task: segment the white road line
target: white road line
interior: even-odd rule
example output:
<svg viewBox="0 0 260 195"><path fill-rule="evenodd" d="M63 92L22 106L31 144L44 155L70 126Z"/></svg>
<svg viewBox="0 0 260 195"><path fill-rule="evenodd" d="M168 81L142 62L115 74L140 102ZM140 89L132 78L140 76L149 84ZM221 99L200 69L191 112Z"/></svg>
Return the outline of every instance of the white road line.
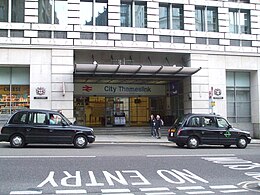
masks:
<svg viewBox="0 0 260 195"><path fill-rule="evenodd" d="M128 189L101 189L101 192L104 193L121 193L130 192L130 190Z"/></svg>
<svg viewBox="0 0 260 195"><path fill-rule="evenodd" d="M87 194L87 191L85 190L56 190L56 194Z"/></svg>
<svg viewBox="0 0 260 195"><path fill-rule="evenodd" d="M42 194L42 191L12 191L11 190L10 195L33 195L34 193L34 195L38 194Z"/></svg>
<svg viewBox="0 0 260 195"><path fill-rule="evenodd" d="M224 190L219 192L226 193L237 193L244 192L248 192L248 190L243 189L240 189L236 190Z"/></svg>
<svg viewBox="0 0 260 195"><path fill-rule="evenodd" d="M214 156L212 157L219 156L235 156L235 154L202 154L200 155L146 155L146 157L209 157Z"/></svg>
<svg viewBox="0 0 260 195"><path fill-rule="evenodd" d="M173 195L177 193L172 192L156 192L154 193L144 193L147 195Z"/></svg>
<svg viewBox="0 0 260 195"><path fill-rule="evenodd" d="M115 194L111 193L107 193L109 194L105 193L105 195L136 195L132 193L113 193Z"/></svg>
<svg viewBox="0 0 260 195"><path fill-rule="evenodd" d="M97 156L0 156L0 159L3 158L1 159L6 158L15 158L13 159L22 158L94 158Z"/></svg>
<svg viewBox="0 0 260 195"><path fill-rule="evenodd" d="M210 191L196 191L192 192L185 192L188 194L213 194L216 192Z"/></svg>
<svg viewBox="0 0 260 195"><path fill-rule="evenodd" d="M165 187L160 187L156 188L139 188L139 190L143 192L154 191L169 191L169 188Z"/></svg>
<svg viewBox="0 0 260 195"><path fill-rule="evenodd" d="M212 189L235 189L239 187L232 185L219 185L217 186L208 186Z"/></svg>
<svg viewBox="0 0 260 195"><path fill-rule="evenodd" d="M179 190L197 190L206 189L204 187L200 186L188 186L186 187L175 187Z"/></svg>

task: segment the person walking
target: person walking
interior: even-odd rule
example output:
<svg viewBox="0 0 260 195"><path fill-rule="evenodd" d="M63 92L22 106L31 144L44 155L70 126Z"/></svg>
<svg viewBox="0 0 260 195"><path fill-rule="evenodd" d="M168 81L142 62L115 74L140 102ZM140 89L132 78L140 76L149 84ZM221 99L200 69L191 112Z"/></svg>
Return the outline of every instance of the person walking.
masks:
<svg viewBox="0 0 260 195"><path fill-rule="evenodd" d="M153 114L151 114L149 122L150 123L151 131L151 136L154 137L155 137L155 118Z"/></svg>
<svg viewBox="0 0 260 195"><path fill-rule="evenodd" d="M155 128L154 126L155 131L155 135L157 139L160 139L161 137L161 129L160 131L161 128L164 124L163 120L160 118L160 115L156 115L155 124Z"/></svg>

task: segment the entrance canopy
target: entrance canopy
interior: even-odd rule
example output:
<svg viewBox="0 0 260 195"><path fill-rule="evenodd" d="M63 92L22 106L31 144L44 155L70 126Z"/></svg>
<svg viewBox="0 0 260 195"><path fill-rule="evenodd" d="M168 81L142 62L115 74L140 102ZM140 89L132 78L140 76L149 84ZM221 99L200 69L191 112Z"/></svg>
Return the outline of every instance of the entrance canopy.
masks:
<svg viewBox="0 0 260 195"><path fill-rule="evenodd" d="M94 64L76 64L75 67L75 74L93 75L102 76L113 76L111 75L118 76L148 76L169 77L174 76L181 77L192 76L190 75L197 73L201 68L202 67L198 68L184 67L185 66L180 67L175 65L171 66L167 65L128 65L102 64L92 63Z"/></svg>

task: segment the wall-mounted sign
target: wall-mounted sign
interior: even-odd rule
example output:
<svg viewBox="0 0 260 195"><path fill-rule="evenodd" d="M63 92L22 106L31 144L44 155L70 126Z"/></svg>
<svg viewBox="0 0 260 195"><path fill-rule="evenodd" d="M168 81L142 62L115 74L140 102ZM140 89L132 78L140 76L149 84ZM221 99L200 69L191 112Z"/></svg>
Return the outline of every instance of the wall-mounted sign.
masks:
<svg viewBox="0 0 260 195"><path fill-rule="evenodd" d="M112 96L119 95L124 95L131 96L140 95L144 96L159 95L165 95L166 93L166 89L165 85L156 85L130 84L97 84L85 83L87 84L76 83L74 86L74 93L77 95L114 95Z"/></svg>
<svg viewBox="0 0 260 195"><path fill-rule="evenodd" d="M36 95L39 95L33 98L36 99L48 99L48 97L46 96L42 96L45 95L46 91L47 90L43 87L37 87L36 90Z"/></svg>
<svg viewBox="0 0 260 195"><path fill-rule="evenodd" d="M222 92L220 88L215 88L215 90L212 86L211 89L209 92L209 99L213 99L211 98L216 99L223 99Z"/></svg>

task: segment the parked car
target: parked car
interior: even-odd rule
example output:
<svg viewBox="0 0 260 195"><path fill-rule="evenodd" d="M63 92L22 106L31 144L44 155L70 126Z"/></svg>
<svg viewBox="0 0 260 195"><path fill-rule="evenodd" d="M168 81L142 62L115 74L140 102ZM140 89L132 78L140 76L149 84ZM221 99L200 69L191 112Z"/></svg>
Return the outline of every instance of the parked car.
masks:
<svg viewBox="0 0 260 195"><path fill-rule="evenodd" d="M30 109L19 111L13 114L2 128L0 134L0 141L5 141L10 142L11 147L23 147L28 144L36 143L41 144L72 144L78 148L85 148L88 143L93 143L95 140L95 136L92 128L81 126L77 126L72 124L62 113L48 110L43 110Z"/></svg>
<svg viewBox="0 0 260 195"><path fill-rule="evenodd" d="M183 148L186 144L188 148L196 148L200 145L206 144L211 145L224 145L224 147L230 147L231 145L235 145L239 148L246 148L251 141L250 133L247 131L243 131L233 127L226 119L218 115L210 114L188 114L176 119L173 125L168 131L168 140L174 142L178 146Z"/></svg>

